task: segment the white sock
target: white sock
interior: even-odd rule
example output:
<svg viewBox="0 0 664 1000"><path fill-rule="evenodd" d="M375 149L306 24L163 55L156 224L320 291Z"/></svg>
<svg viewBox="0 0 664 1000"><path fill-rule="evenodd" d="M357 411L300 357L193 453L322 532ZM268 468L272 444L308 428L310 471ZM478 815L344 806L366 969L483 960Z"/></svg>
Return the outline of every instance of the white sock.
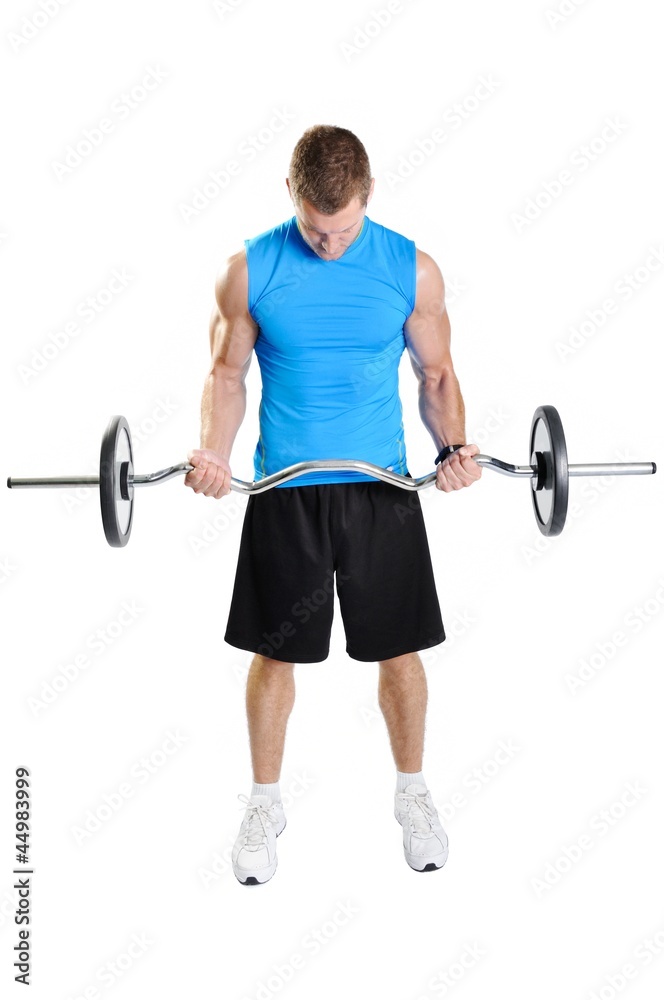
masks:
<svg viewBox="0 0 664 1000"><path fill-rule="evenodd" d="M397 793L405 791L406 787L412 784L420 784L426 787L426 783L422 772L410 773L401 772L397 770L397 784L396 791Z"/></svg>
<svg viewBox="0 0 664 1000"><path fill-rule="evenodd" d="M256 783L254 780L250 796L261 795L267 796L272 802L280 802L281 800L279 786L279 782L264 784Z"/></svg>

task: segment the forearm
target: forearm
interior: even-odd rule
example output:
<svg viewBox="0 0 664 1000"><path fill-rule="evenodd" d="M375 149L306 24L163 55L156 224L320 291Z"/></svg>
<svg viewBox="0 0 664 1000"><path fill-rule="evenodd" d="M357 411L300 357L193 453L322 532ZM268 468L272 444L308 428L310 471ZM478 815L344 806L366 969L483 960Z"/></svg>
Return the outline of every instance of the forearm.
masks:
<svg viewBox="0 0 664 1000"><path fill-rule="evenodd" d="M420 383L419 404L421 419L431 435L437 451L448 445L466 443L465 426L465 408L458 380L454 372L450 371L435 379L425 379Z"/></svg>
<svg viewBox="0 0 664 1000"><path fill-rule="evenodd" d="M243 379L235 373L229 373L215 367L208 376L204 385L201 407L201 449L209 449L218 453L228 462L234 441L245 414L246 406L246 390Z"/></svg>

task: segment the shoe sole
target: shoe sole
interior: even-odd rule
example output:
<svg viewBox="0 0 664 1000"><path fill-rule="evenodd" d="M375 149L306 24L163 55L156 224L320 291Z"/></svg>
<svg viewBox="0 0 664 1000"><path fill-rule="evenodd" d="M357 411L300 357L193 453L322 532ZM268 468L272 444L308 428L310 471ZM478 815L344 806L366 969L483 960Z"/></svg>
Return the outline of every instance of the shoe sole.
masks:
<svg viewBox="0 0 664 1000"><path fill-rule="evenodd" d="M239 877L235 871L234 872L236 878L241 885L248 886L253 886L265 884L274 876L277 866L277 860L275 856L274 866L267 878L260 879L252 875L248 876L244 881ZM286 821L283 826L276 834L277 839L286 827ZM271 870L268 867L266 871Z"/></svg>
<svg viewBox="0 0 664 1000"><path fill-rule="evenodd" d="M252 886L264 884L271 880L273 876L272 874L269 878L259 881L255 876L250 876L244 881L236 876L240 884L246 886ZM276 865L275 870L276 872Z"/></svg>
<svg viewBox="0 0 664 1000"><path fill-rule="evenodd" d="M444 866L448 858L448 854L446 852L441 863L437 863L433 861L428 863L422 868L415 867L408 859L404 852L408 864L411 869L417 872L427 872L439 870Z"/></svg>

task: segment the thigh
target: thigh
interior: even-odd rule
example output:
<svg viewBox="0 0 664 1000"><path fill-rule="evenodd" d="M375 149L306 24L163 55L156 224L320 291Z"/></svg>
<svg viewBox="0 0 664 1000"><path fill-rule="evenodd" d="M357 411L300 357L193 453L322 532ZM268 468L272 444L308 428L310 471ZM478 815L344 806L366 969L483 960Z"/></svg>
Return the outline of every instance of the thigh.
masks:
<svg viewBox="0 0 664 1000"><path fill-rule="evenodd" d="M334 604L333 560L328 526L329 498L323 485L274 489L251 497L245 513L233 594L225 638L227 642L271 658L292 662L318 662L327 658Z"/></svg>
<svg viewBox="0 0 664 1000"><path fill-rule="evenodd" d="M333 522L338 595L346 634L348 654L355 659L367 661L386 659L429 647L443 641L445 637L424 521L418 493L404 494L403 490L386 483L358 483L345 486L348 493Z"/></svg>

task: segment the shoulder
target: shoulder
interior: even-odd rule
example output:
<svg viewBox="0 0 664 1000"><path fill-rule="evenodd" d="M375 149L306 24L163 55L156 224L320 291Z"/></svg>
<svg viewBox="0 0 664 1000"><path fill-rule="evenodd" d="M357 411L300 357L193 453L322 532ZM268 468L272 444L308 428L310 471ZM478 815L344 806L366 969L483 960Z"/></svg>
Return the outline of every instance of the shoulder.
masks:
<svg viewBox="0 0 664 1000"><path fill-rule="evenodd" d="M249 239L245 240L245 247L250 254L255 251L278 245L288 238L296 221L294 216L289 219L277 225L272 227Z"/></svg>
<svg viewBox="0 0 664 1000"><path fill-rule="evenodd" d="M445 310L445 286L441 271L435 260L427 253L417 248L416 253L416 309L429 311L433 308L437 313Z"/></svg>
<svg viewBox="0 0 664 1000"><path fill-rule="evenodd" d="M215 283L215 296L220 309L224 312L229 306L233 310L239 306L246 307L249 284L249 263L255 264L262 259L269 259L270 249L274 250L283 244L290 234L294 221L294 217L245 241L244 248L232 255L222 264L217 273Z"/></svg>
<svg viewBox="0 0 664 1000"><path fill-rule="evenodd" d="M425 280L434 280L438 279L442 282L442 274L439 267L434 259L427 253L416 247L416 263L418 282L421 278Z"/></svg>
<svg viewBox="0 0 664 1000"><path fill-rule="evenodd" d="M374 239L383 241L385 243L408 251L412 253L415 251L415 245L413 240L398 232L378 223L367 217L366 220L369 226Z"/></svg>
<svg viewBox="0 0 664 1000"><path fill-rule="evenodd" d="M242 249L227 258L218 270L215 283L216 288L225 287L247 278L247 261L246 250Z"/></svg>
<svg viewBox="0 0 664 1000"><path fill-rule="evenodd" d="M230 311L234 311L241 302L246 303L248 284L248 272L246 251L244 249L229 257L220 267L215 280L215 298L222 314Z"/></svg>
<svg viewBox="0 0 664 1000"><path fill-rule="evenodd" d="M416 250L416 274L418 291L421 288L434 288L444 289L443 275L436 261L427 253L418 248Z"/></svg>
<svg viewBox="0 0 664 1000"><path fill-rule="evenodd" d="M376 258L383 261L385 265L396 279L408 304L408 308L412 310L415 305L416 289L416 247L415 242L402 234L369 219L369 243Z"/></svg>

